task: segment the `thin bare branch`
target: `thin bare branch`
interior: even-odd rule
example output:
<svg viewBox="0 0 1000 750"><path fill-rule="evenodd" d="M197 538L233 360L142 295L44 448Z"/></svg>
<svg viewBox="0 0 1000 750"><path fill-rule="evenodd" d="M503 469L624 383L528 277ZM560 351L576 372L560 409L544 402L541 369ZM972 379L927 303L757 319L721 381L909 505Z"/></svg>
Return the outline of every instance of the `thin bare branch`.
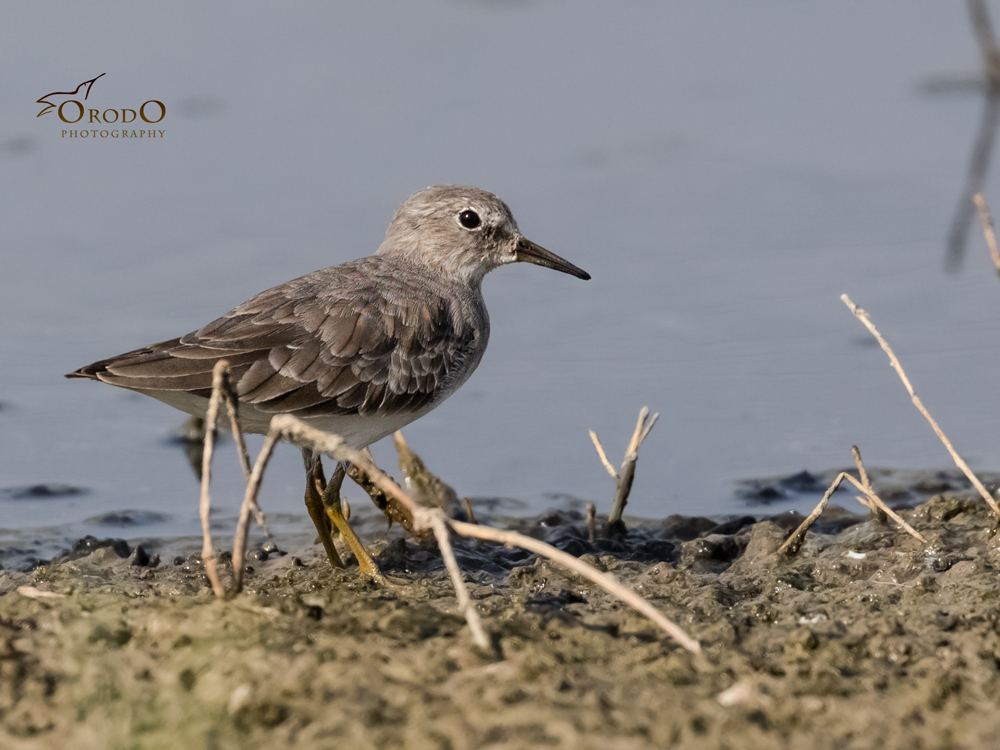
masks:
<svg viewBox="0 0 1000 750"><path fill-rule="evenodd" d="M484 651L490 650L490 642L484 630L477 610L471 600L452 548L449 538L449 533L446 515L439 508L428 511L428 517L456 592L457 602L467 621L475 644Z"/></svg>
<svg viewBox="0 0 1000 750"><path fill-rule="evenodd" d="M968 232L976 212L973 197L983 190L988 172L998 124L1000 120L1000 87L994 77L988 77L986 96L976 137L969 159L966 181L960 196L948 234L945 267L948 272L957 271L963 260Z"/></svg>
<svg viewBox="0 0 1000 750"><path fill-rule="evenodd" d="M637 448L642 444L657 421L660 414L656 413L651 417L649 422L644 429L638 439Z"/></svg>
<svg viewBox="0 0 1000 750"><path fill-rule="evenodd" d="M221 382L222 393L225 399L232 433L237 446L238 454L245 481L249 482L251 473L251 463L249 455L238 414L238 400L230 376L230 370L227 363L222 369L223 374ZM266 522L265 515L255 499L252 509L256 521L264 530L266 534L270 535Z"/></svg>
<svg viewBox="0 0 1000 750"><path fill-rule="evenodd" d="M245 551L248 537L251 514L251 509L257 505L257 498L264 471L277 443L282 437L281 429L275 427L273 419L271 427L252 470L245 492L244 500L241 506L239 519L234 539L233 556L233 578L231 595L241 592L245 566Z"/></svg>
<svg viewBox="0 0 1000 750"><path fill-rule="evenodd" d="M846 477L856 488L865 493L870 503L884 513L899 525L909 534L923 543L927 543L926 539L881 500L870 488L866 488L857 480L852 476L846 473Z"/></svg>
<svg viewBox="0 0 1000 750"><path fill-rule="evenodd" d="M871 489L871 484L862 460L861 458L860 451L857 445L852 445L852 454L855 460L856 466L859 472L859 478L865 488L869 490Z"/></svg>
<svg viewBox="0 0 1000 750"><path fill-rule="evenodd" d="M845 479L862 492L864 497L855 497L858 501L870 509L873 514L878 511L892 518L903 530L923 543L926 543L926 539L882 501L872 489L860 458L858 447L853 445L852 450L864 481L860 481L846 472L841 472L835 479L813 511L785 541L778 550L779 554L793 555L797 553L803 542L808 529L824 511L832 495Z"/></svg>
<svg viewBox="0 0 1000 750"><path fill-rule="evenodd" d="M701 653L701 645L644 599L622 585L611 577L604 574L575 557L541 541L512 531L504 531L484 526L479 526L450 520L449 525L460 535L490 540L526 549L548 558L573 572L593 582L650 619L685 649L695 654Z"/></svg>
<svg viewBox="0 0 1000 750"><path fill-rule="evenodd" d="M985 0L967 0L967 5L976 40L980 50L984 71L988 84L995 86L1000 78L1000 73L998 60L1000 56L995 35L989 15Z"/></svg>
<svg viewBox="0 0 1000 750"><path fill-rule="evenodd" d="M854 304L847 294L842 294L841 300L872 334L889 357L891 366L895 369L911 397L912 402L931 425L935 433L945 446L954 461L989 505L995 514L1000 515L1000 507L962 458L958 454L937 423L928 412L915 392L898 360L886 341L878 331L865 311Z"/></svg>
<svg viewBox="0 0 1000 750"><path fill-rule="evenodd" d="M206 415L204 445L202 457L202 476L200 510L203 534L203 546L202 555L207 575L216 596L221 597L226 596L227 592L219 576L216 562L217 558L212 541L210 529L210 497L211 467L218 428L218 421L222 400L226 403L232 431L237 444L241 465L249 488L252 478L248 453L238 416L238 404L229 376L229 366L227 360L219 360L213 367L212 391ZM257 522L266 529L264 515L257 503L256 491L248 501L245 497L237 530L237 542L234 546L234 568L233 593L239 592L242 581L242 548L245 544L251 510L255 512ZM243 541L242 547L238 542L241 537Z"/></svg>
<svg viewBox="0 0 1000 750"><path fill-rule="evenodd" d="M602 463L612 478L616 480L618 479L618 474L608 459L602 445L599 440L596 434L593 430L589 430L589 434Z"/></svg>
<svg viewBox="0 0 1000 750"><path fill-rule="evenodd" d="M866 496L869 495L874 495L869 478L863 464L858 446L854 445L852 448L852 452ZM872 520L881 523L885 523L887 519L885 512L866 497L866 499L858 498L861 503L870 509Z"/></svg>
<svg viewBox="0 0 1000 750"><path fill-rule="evenodd" d="M238 401L235 396L231 381L228 367L226 367L223 374L222 385L232 432L237 446L239 458L245 481L249 480L252 469L249 455L238 414Z"/></svg>
<svg viewBox="0 0 1000 750"><path fill-rule="evenodd" d="M295 445L307 447L341 461L347 461L360 467L369 474L373 484L385 493L394 497L409 511L420 510L419 506L382 472L364 452L353 449L346 445L341 436L321 431L290 415L283 414L273 417L270 424L270 431L288 439Z"/></svg>
<svg viewBox="0 0 1000 750"><path fill-rule="evenodd" d="M634 432L629 442L623 462L618 474L615 498L608 521L609 525L620 525L631 489L634 477L639 448L658 418L658 413L653 415L647 426L648 408L644 406L640 411Z"/></svg>
<svg viewBox="0 0 1000 750"><path fill-rule="evenodd" d="M470 497L463 497L462 501L465 512L470 523L478 524L477 520L472 507Z"/></svg>
<svg viewBox="0 0 1000 750"><path fill-rule="evenodd" d="M998 274L1000 274L1000 251L997 246L997 242L994 230L994 224L989 209L982 194L978 192L973 199L977 208L980 220L983 227L984 235L987 242L991 257Z"/></svg>
<svg viewBox="0 0 1000 750"><path fill-rule="evenodd" d="M26 598L38 600L46 600L66 598L66 594L41 590L33 586L22 585L16 588L16 592L20 595Z"/></svg>
<svg viewBox="0 0 1000 750"><path fill-rule="evenodd" d="M795 555L801 547L808 529L824 511L832 494L836 491L843 480L850 476L845 472L841 472L827 490L820 501L809 516L805 519L777 550L777 554Z"/></svg>
<svg viewBox="0 0 1000 750"><path fill-rule="evenodd" d="M626 456L634 453L638 447L641 436L647 419L649 415L648 407L644 406L640 410L634 430L627 447Z"/></svg>
<svg viewBox="0 0 1000 750"><path fill-rule="evenodd" d="M219 577L216 562L216 556L212 540L210 526L210 499L209 488L211 480L211 466L217 429L218 414L223 392L222 382L228 365L225 360L220 360L213 368L212 392L207 410L202 461L202 477L200 503L200 513L203 535L202 557L207 577L216 596L221 597L225 595L225 590Z"/></svg>
<svg viewBox="0 0 1000 750"><path fill-rule="evenodd" d="M415 528L412 512L391 495L386 493L377 486L361 465L348 461L347 475L364 490L375 506L382 511L390 523L398 523L416 540L420 542L429 541L433 534L430 529L419 529ZM365 450L364 454L369 463L365 465L374 465L374 460Z"/></svg>
<svg viewBox="0 0 1000 750"><path fill-rule="evenodd" d="M586 518L588 530L588 537L590 542L594 542L596 537L596 504L589 502L586 505Z"/></svg>

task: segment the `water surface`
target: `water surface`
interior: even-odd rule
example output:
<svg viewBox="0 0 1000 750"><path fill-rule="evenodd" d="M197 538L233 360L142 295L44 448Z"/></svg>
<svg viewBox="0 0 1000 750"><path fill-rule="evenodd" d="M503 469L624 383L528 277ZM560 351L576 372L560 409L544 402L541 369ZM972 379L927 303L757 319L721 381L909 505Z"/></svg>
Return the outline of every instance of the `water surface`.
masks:
<svg viewBox="0 0 1000 750"><path fill-rule="evenodd" d="M848 291L892 341L920 395L973 468L997 469L996 328L1000 291L978 230L970 232L964 263L945 273L945 243L985 103L978 88L924 85L977 76L978 55L962 5L936 3L572 3L567 1L250 5L179 3L143 8L117 3L12 4L0 30L0 57L10 73L0 81L0 487L20 489L50 482L82 489L82 494L0 499L0 525L11 529L78 524L113 511L145 512L144 534L196 533L197 484L182 452L169 438L184 417L154 400L95 383L63 380L61 375L97 359L193 330L266 287L375 251L396 204L415 190L434 183L475 184L506 199L527 236L591 272L590 283L535 267L500 268L484 282L493 328L489 351L475 376L443 406L406 430L411 445L463 495L513 497L535 512L567 495L609 506L614 490L586 435L592 427L619 461L641 405L662 415L642 452L630 510L644 515L745 513L735 482L740 479L848 465L855 442L872 466L937 468L950 461L877 349L837 298ZM105 106L126 107L157 98L167 106L162 140L62 139L53 114L36 119L36 98L103 73L90 96ZM269 469L261 502L272 511L301 513L302 474L298 452L285 447ZM218 454L215 495L221 513L232 513L242 492L231 443ZM376 455L391 468L391 450L379 445Z"/></svg>

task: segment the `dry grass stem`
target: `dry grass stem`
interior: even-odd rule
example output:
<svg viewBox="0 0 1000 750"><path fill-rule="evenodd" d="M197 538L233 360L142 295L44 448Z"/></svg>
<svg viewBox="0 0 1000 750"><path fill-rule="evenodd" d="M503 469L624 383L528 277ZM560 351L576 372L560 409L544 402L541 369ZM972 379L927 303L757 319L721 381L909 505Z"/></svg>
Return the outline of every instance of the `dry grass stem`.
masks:
<svg viewBox="0 0 1000 750"><path fill-rule="evenodd" d="M429 512L428 517L433 530L444 561L455 589L458 606L463 613L469 626L475 644L484 651L488 651L490 647L490 642L483 628L477 611L469 596L465 583L455 557L449 538L449 530L446 522L447 516L439 510Z"/></svg>
<svg viewBox="0 0 1000 750"><path fill-rule="evenodd" d="M980 123L969 159L966 178L948 234L945 267L950 272L957 271L963 259L968 231L976 211L974 196L982 192L989 169L991 155L1000 117L1000 54L985 0L968 0L967 5L975 37L980 50L985 87L985 97Z"/></svg>
<svg viewBox="0 0 1000 750"><path fill-rule="evenodd" d="M602 463L612 478L616 480L618 479L618 474L608 459L602 445L599 440L596 434L593 430L589 430L589 434Z"/></svg>
<svg viewBox="0 0 1000 750"><path fill-rule="evenodd" d="M996 38L989 15L985 0L967 0L967 6L976 40L980 50L984 72L989 86L994 87L1000 83L1000 49L998 49Z"/></svg>
<svg viewBox="0 0 1000 750"><path fill-rule="evenodd" d="M777 550L777 554L793 555L798 552L805 538L807 530L824 511L832 495L839 487L843 479L850 476L845 472L841 472L827 490L820 501L809 516L805 519Z"/></svg>
<svg viewBox="0 0 1000 750"><path fill-rule="evenodd" d="M649 603L613 579L574 557L543 542L515 532L497 530L489 527L447 519L445 523L456 533L463 536L494 541L523 548L548 558L593 582L649 618L688 651L697 654L701 652L700 645ZM318 430L289 415L278 415L271 420L271 434L286 437L292 442L357 465L368 474L372 483L411 512L417 530L434 528L429 515L435 512L419 506L391 480L363 453L345 445L342 438Z"/></svg>
<svg viewBox="0 0 1000 750"><path fill-rule="evenodd" d="M638 450L658 419L658 413L649 418L649 411L647 407L643 407L640 411L636 426L628 445L620 470L616 471L608 459L601 443L593 430L588 431L602 463L611 476L616 480L616 494L608 521L612 525L621 524L622 517L633 483Z"/></svg>
<svg viewBox="0 0 1000 750"><path fill-rule="evenodd" d="M420 542L428 541L434 536L430 529L420 529L416 528L412 513L409 508L403 505L391 495L382 490L361 466L352 462L348 462L347 475L365 491L375 506L382 511L390 523L396 522L415 539ZM368 465L374 465L374 460L367 456Z"/></svg>
<svg viewBox="0 0 1000 750"><path fill-rule="evenodd" d="M586 518L588 530L588 537L590 542L593 543L596 537L596 504L589 502L586 505Z"/></svg>
<svg viewBox="0 0 1000 750"><path fill-rule="evenodd" d="M463 497L462 501L465 512L470 523L478 524L477 520L472 507L471 502L469 497Z"/></svg>
<svg viewBox="0 0 1000 750"><path fill-rule="evenodd" d="M989 248L991 257L997 270L1000 275L1000 251L997 246L997 242L994 230L994 224L988 207L982 194L978 192L973 199L977 208L980 220L983 227L984 235Z"/></svg>
<svg viewBox="0 0 1000 750"><path fill-rule="evenodd" d="M864 504L871 509L873 507L877 508L894 521L906 532L923 543L928 542L925 538L896 513L885 504L869 487L867 488L852 476L845 473L846 479L862 492L866 493L867 498L869 502Z"/></svg>
<svg viewBox="0 0 1000 750"><path fill-rule="evenodd" d="M816 521L826 508L830 498L844 480L848 481L864 494L864 498L856 495L856 499L872 511L873 519L876 510L891 518L906 532L923 543L928 542L925 538L883 502L872 490L860 459L860 453L855 445L852 450L859 465L859 470L864 479L859 481L846 472L842 472L837 476L813 511L785 541L777 550L778 554L794 555L799 551L809 527Z"/></svg>
<svg viewBox="0 0 1000 750"><path fill-rule="evenodd" d="M506 545L520 547L545 557L596 584L650 619L680 645L695 655L701 653L700 644L667 618L647 601L613 579L569 554L536 539L511 531L506 531L454 521L448 522L455 532L461 535L499 542Z"/></svg>
<svg viewBox="0 0 1000 750"><path fill-rule="evenodd" d="M233 555L233 578L231 595L241 592L245 565L245 552L248 538L251 515L251 508L258 507L257 498L264 471L273 453L274 449L282 436L280 430L276 430L272 421L272 425L251 472L247 485L234 538Z"/></svg>
<svg viewBox="0 0 1000 750"><path fill-rule="evenodd" d="M237 446L239 458L246 482L250 481L252 469L249 454L238 416L238 402L229 377L229 371L226 367L222 384L227 404L227 409L230 419L232 430ZM251 509L258 525L264 529L265 533L270 534L266 524L265 514L264 514L255 497Z"/></svg>
<svg viewBox="0 0 1000 750"><path fill-rule="evenodd" d="M852 451L863 487L864 497L858 496L857 499L870 510L872 520L879 523L885 523L887 519L887 515L884 510L867 498L870 495L874 495L869 478L863 464L858 446L854 445Z"/></svg>
<svg viewBox="0 0 1000 750"><path fill-rule="evenodd" d="M213 394L216 388L220 388L226 403L232 433L237 446L238 454L245 481L249 482L252 470L250 458L238 414L238 401L230 377L230 372L227 361L219 361L214 368L221 370L222 374L221 380L215 380L213 371ZM256 521L265 531L269 535L263 511L254 499L252 508Z"/></svg>
<svg viewBox="0 0 1000 750"><path fill-rule="evenodd" d="M242 582L242 555L245 547L251 512L255 515L258 523L266 529L264 515L257 502L256 491L249 498L245 496L236 533L237 539L234 545L234 574L232 590L228 593L219 576L216 556L210 530L210 497L211 467L218 428L219 413L222 401L226 401L232 431L237 443L240 461L248 487L253 479L253 472L250 467L249 457L238 416L238 406L233 387L229 379L229 366L227 360L219 360L213 368L212 392L206 414L204 445L202 457L202 478L200 504L200 513L203 535L202 556L207 576L216 596L222 597L240 590Z"/></svg>
<svg viewBox="0 0 1000 750"><path fill-rule="evenodd" d="M211 480L211 466L217 429L217 423L220 404L223 397L223 381L229 364L224 360L217 362L213 370L213 382L212 393L206 415L202 467L200 505L200 513L203 535L202 557L207 577L216 596L221 597L226 593L218 574L215 552L210 531L210 499L209 488Z"/></svg>
<svg viewBox="0 0 1000 750"><path fill-rule="evenodd" d="M36 587L24 585L16 588L16 592L23 597L36 600L57 599L66 598L66 594L41 590Z"/></svg>
<svg viewBox="0 0 1000 750"><path fill-rule="evenodd" d="M941 429L923 405L913 388L898 360L886 341L877 330L866 312L854 304L847 294L842 294L841 300L872 334L889 357L891 366L895 369L911 397L912 402L931 425L935 433L945 446L954 461L989 505L995 514L1000 515L1000 507L973 472L955 450Z"/></svg>
<svg viewBox="0 0 1000 750"><path fill-rule="evenodd" d="M224 370L221 385L226 402L228 415L230 419L231 430L237 445L238 454L245 481L248 481L252 470L250 459L238 414L238 402L235 396L229 376L229 370L227 366Z"/></svg>

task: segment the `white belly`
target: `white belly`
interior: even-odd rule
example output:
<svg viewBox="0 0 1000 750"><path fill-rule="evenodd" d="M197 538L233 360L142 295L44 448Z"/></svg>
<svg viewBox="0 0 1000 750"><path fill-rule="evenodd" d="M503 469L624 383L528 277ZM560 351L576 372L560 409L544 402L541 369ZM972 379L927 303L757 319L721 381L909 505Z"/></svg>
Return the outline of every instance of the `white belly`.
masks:
<svg viewBox="0 0 1000 750"><path fill-rule="evenodd" d="M432 410L441 400L418 411L382 416L343 415L306 417L301 420L318 429L342 436L349 446L359 450L389 435ZM210 400L180 391L144 391L139 391L193 416L205 418ZM241 403L238 411L243 433L268 434L270 421L277 414L260 410L256 405ZM229 430L230 424L224 405L220 414L220 425Z"/></svg>

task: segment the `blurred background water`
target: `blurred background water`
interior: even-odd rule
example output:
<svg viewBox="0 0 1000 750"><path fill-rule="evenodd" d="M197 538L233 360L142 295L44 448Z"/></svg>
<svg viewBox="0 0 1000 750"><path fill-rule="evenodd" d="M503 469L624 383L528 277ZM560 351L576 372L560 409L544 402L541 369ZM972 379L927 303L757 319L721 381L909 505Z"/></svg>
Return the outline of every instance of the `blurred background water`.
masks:
<svg viewBox="0 0 1000 750"><path fill-rule="evenodd" d="M25 529L59 524L83 534L86 519L127 510L148 535L197 532L197 483L180 447L169 439L184 417L156 401L96 383L63 380L63 374L92 361L195 329L266 287L375 251L396 204L418 188L437 183L473 184L495 192L510 204L525 235L591 272L590 283L527 265L499 269L483 285L493 322L490 349L475 376L443 406L405 430L410 443L462 495L517 498L529 514L572 495L608 509L614 488L586 435L593 427L617 464L643 404L662 415L640 456L629 512L642 515L745 513L737 479L847 466L855 442L871 466L935 469L949 459L868 335L838 300L843 291L868 310L899 354L919 394L973 468L998 469L996 374L1000 291L978 227L969 223L965 254L946 249L986 106L979 53L964 5L934 2L592 3L525 0L521 2L333 3L17 3L6 6L0 37L0 182L0 528ZM55 113L36 118L38 97L99 75L87 105L131 109L152 98L167 106L159 140L63 139ZM261 501L269 511L303 515L301 459L286 445L267 473ZM213 497L222 514L236 512L241 479L231 440L217 456ZM379 445L375 456L397 476L390 445ZM986 199L1000 205L987 174ZM814 504L812 495L780 507Z"/></svg>

